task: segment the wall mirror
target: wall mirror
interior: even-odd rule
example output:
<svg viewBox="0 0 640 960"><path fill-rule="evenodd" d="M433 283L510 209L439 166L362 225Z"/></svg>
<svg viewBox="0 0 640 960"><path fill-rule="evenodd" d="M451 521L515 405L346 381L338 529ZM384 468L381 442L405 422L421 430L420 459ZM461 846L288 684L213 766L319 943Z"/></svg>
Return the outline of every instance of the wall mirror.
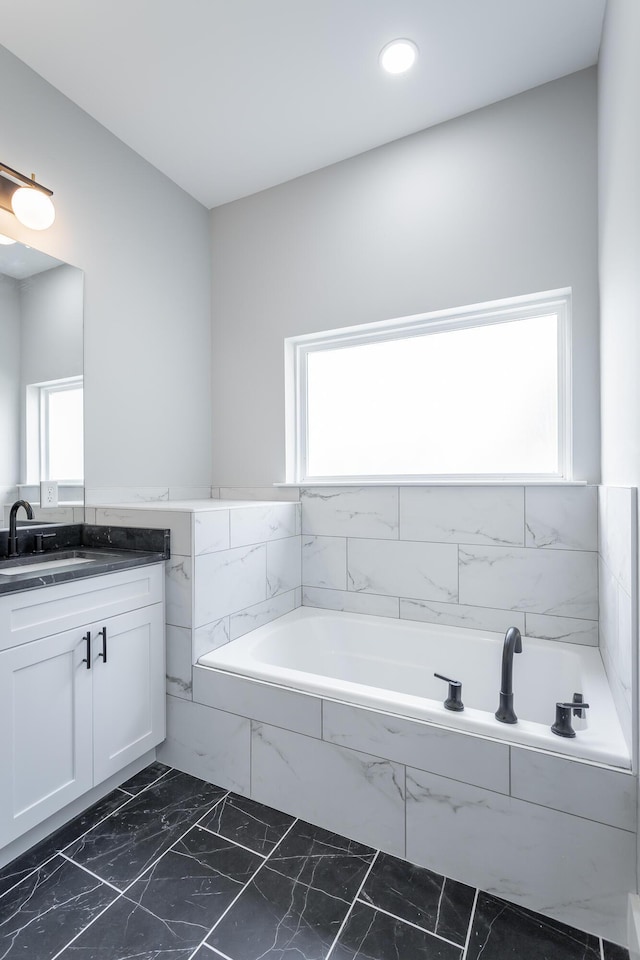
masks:
<svg viewBox="0 0 640 960"><path fill-rule="evenodd" d="M19 242L6 243L1 237L0 252L0 503L3 507L0 526L6 526L8 505L22 497L32 503L39 519L78 522L84 518L83 389L83 271ZM58 482L58 507L45 509L40 503L40 483L44 479Z"/></svg>

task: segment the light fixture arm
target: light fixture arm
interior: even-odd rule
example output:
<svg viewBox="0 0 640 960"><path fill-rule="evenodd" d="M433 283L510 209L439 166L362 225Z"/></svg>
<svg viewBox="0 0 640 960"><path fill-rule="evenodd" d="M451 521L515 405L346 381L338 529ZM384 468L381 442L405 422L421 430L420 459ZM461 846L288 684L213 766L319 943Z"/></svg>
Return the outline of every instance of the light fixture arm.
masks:
<svg viewBox="0 0 640 960"><path fill-rule="evenodd" d="M20 183L37 189L49 196L53 196L53 191L47 188L35 181L35 174L32 174L30 178L24 175L4 164L0 162L0 174L6 174Z"/></svg>

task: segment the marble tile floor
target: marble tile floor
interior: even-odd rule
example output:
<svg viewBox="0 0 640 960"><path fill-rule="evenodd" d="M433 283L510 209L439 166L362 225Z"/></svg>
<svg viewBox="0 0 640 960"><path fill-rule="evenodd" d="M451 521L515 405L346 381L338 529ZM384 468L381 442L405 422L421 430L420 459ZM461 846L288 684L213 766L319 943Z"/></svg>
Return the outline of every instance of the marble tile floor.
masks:
<svg viewBox="0 0 640 960"><path fill-rule="evenodd" d="M556 960L629 960L626 950L476 890L231 793L156 762L0 871L0 960L290 960Z"/></svg>

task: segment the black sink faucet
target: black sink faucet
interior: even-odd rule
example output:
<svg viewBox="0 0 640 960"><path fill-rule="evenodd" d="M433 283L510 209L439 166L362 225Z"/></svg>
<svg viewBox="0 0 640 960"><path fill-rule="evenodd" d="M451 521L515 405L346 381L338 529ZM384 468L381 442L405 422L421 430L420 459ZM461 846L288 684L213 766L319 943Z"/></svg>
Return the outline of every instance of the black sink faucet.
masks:
<svg viewBox="0 0 640 960"><path fill-rule="evenodd" d="M13 558L18 556L18 541L16 527L16 516L18 511L21 507L25 509L28 519L33 520L34 516L32 508L28 501L24 500L18 500L12 506L10 510L9 523L8 550L8 557Z"/></svg>
<svg viewBox="0 0 640 960"><path fill-rule="evenodd" d="M496 719L502 722L512 724L517 722L517 717L513 708L513 654L522 652L522 640L520 632L517 627L510 627L505 634L502 657L500 701L499 707L495 714Z"/></svg>

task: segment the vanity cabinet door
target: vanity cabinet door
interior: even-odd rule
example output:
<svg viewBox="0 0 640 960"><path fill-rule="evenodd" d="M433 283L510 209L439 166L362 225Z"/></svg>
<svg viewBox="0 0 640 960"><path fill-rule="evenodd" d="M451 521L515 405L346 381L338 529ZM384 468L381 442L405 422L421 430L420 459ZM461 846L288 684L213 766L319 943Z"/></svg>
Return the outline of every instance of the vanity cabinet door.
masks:
<svg viewBox="0 0 640 960"><path fill-rule="evenodd" d="M165 736L165 673L163 604L155 604L92 625L93 649L93 696L94 782L99 783L162 741ZM106 628L106 663L102 657L104 640L101 631Z"/></svg>
<svg viewBox="0 0 640 960"><path fill-rule="evenodd" d="M0 766L2 785L0 792L0 847L56 812L91 788L93 784L92 755L92 672L82 660L87 657L86 630L74 629L15 647L0 653Z"/></svg>

